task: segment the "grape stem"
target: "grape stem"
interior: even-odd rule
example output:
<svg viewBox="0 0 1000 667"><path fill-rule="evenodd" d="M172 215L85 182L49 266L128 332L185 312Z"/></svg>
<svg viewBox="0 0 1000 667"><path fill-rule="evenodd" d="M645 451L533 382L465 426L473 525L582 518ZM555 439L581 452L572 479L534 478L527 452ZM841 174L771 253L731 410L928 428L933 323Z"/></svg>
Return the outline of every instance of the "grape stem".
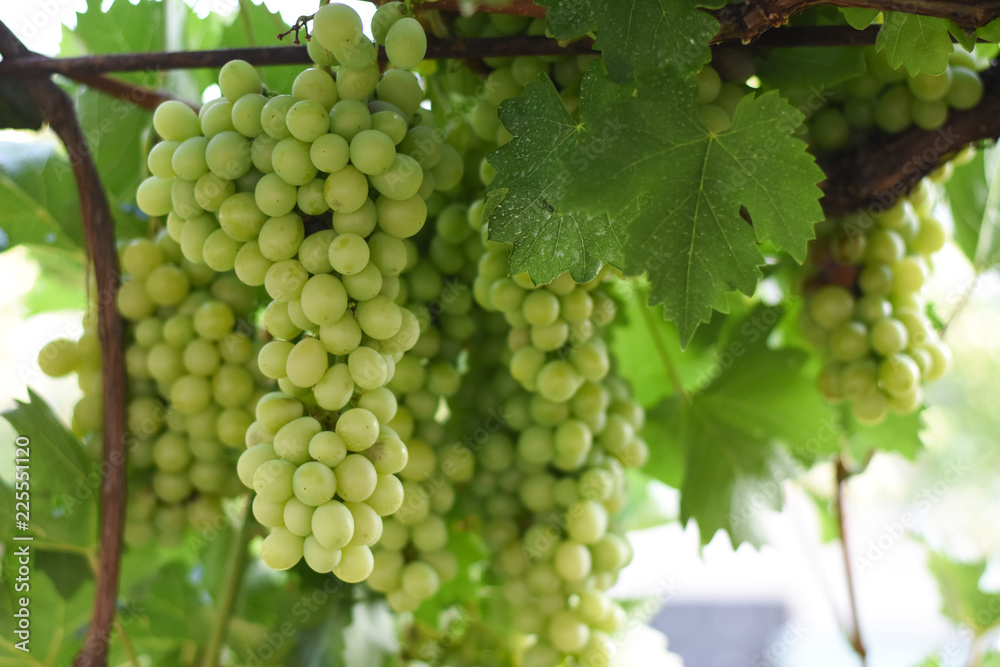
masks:
<svg viewBox="0 0 1000 667"><path fill-rule="evenodd" d="M253 533L254 521L253 523L250 499L246 496L238 533L233 534L229 552L227 556L226 578L222 588L213 630L203 655L201 667L216 667L228 632L230 621L244 577L247 560L247 545Z"/></svg>
<svg viewBox="0 0 1000 667"><path fill-rule="evenodd" d="M104 456L100 495L100 548L93 613L84 644L73 664L77 667L105 667L107 663L110 629L115 619L124 526L126 489L125 404L124 327L117 310L115 297L119 282L119 271L115 240L115 226L100 178L86 139L74 113L74 106L68 95L48 78L25 77L24 83L47 121L66 147L79 191L87 253L92 263L100 293L92 296L98 307L98 332L102 356L104 417ZM4 23L0 21L0 51L5 63L32 56L30 52Z"/></svg>
<svg viewBox="0 0 1000 667"><path fill-rule="evenodd" d="M848 634L848 640L853 649L860 659L862 667L867 665L867 652L861 634L860 621L854 579L852 570L848 537L845 528L845 489L848 479L855 473L847 467L842 456L837 458L836 467L836 522L839 535L846 579L846 583L852 619L852 627Z"/></svg>

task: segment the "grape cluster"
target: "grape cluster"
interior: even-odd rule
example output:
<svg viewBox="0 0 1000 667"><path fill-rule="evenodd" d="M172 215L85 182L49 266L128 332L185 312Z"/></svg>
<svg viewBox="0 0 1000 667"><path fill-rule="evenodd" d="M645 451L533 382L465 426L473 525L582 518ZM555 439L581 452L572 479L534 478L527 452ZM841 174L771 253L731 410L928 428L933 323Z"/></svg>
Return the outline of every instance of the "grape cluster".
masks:
<svg viewBox="0 0 1000 667"><path fill-rule="evenodd" d="M867 140L875 130L891 134L901 132L912 126L927 130L935 130L945 126L951 110L968 110L978 105L985 90L979 72L987 65L956 44L945 73L936 75L921 73L910 77L904 68L894 69L889 64L883 51L870 47L865 50L865 72L835 87L830 93L830 99L808 120L809 142L816 152L830 152Z"/></svg>
<svg viewBox="0 0 1000 667"><path fill-rule="evenodd" d="M400 360L390 387L402 402L396 417L390 424L406 439L410 452L410 460L402 473L405 503L392 518L386 520L383 538L375 554L375 569L368 582L373 589L386 593L389 605L396 611L412 611L455 575L460 564L448 547L453 532L448 513L455 508L457 486L468 482L474 470L474 452L462 442L463 417L477 410L478 388L471 384L476 377L461 370L465 344L476 333L470 282L482 245L468 222L468 208L457 202L445 205L434 216L435 225L417 237L420 258L403 274L410 307L417 314L422 326L419 343Z"/></svg>
<svg viewBox="0 0 1000 667"><path fill-rule="evenodd" d="M205 105L198 115L181 104L166 103L157 110L153 125L164 141L150 154L151 176L138 191L139 206L152 215L167 215L167 229L180 243L187 258L218 270L233 270L246 285L263 286L271 300L262 315L270 340L256 358L261 372L277 382L279 390L260 399L239 466L240 479L255 491L254 516L271 529L261 552L266 563L279 570L291 567L303 558L311 568L354 583L368 577L374 564L371 548L383 533L383 519L400 509L405 488L395 475L407 468L408 448L391 425L400 406L389 385L403 356L419 340L420 322L404 304L407 294L399 277L416 256L410 238L425 225L430 194L451 189L461 180L465 164L456 150L436 138L430 113L420 107L424 93L412 69L422 62L427 44L422 26L396 2L380 8L372 29L396 68L380 73L374 44L363 35L360 17L349 7L331 3L315 14L310 53L319 66L300 72L289 95L265 95L258 73L244 61L229 62L219 74L223 97ZM338 67L334 77L326 66Z"/></svg>
<svg viewBox="0 0 1000 667"><path fill-rule="evenodd" d="M819 389L832 402L848 401L856 418L867 425L881 422L890 411L903 415L919 409L922 401L921 381L933 381L949 370L951 353L926 315L921 290L928 276L932 254L941 249L947 240L947 228L932 213L935 197L926 180L918 190L889 209L874 215L863 212L826 222L812 250L812 258L824 271L810 282L806 305L800 316L800 325L807 338L822 349L828 360L819 377Z"/></svg>
<svg viewBox="0 0 1000 667"><path fill-rule="evenodd" d="M162 545L179 541L187 525L203 531L217 524L222 515L221 499L239 494L240 484L233 472L235 449L242 446L263 381L256 368L254 331L247 319L256 304L255 294L231 274L220 275L207 268L183 260L179 245L164 233L155 240L138 239L121 250L124 282L118 296L118 310L129 323L125 356L128 385L127 423L131 493L126 524L126 541L136 546L157 537ZM84 319L84 332L79 341L52 340L38 355L42 369L53 376L77 372L84 395L75 408L72 423L74 431L90 441L92 454L98 455L103 427L100 358L96 337L96 317L92 311Z"/></svg>

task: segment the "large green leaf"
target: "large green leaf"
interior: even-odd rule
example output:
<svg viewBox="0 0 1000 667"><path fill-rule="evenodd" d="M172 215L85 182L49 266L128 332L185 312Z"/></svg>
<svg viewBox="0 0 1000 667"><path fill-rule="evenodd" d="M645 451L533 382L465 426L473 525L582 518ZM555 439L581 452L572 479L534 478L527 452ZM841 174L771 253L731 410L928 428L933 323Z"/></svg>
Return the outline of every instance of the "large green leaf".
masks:
<svg viewBox="0 0 1000 667"><path fill-rule="evenodd" d="M71 595L63 596L46 573L34 566L32 552L38 545L30 543L20 543L4 554L2 563L3 579L0 597L0 667L62 667L69 665L82 644L82 631L89 620L94 596L94 586L90 581L78 587ZM21 650L16 645L24 639L14 635L14 613L22 609L20 598L27 598L30 623L29 653ZM18 572L21 556L17 551L28 544L30 573L26 578ZM27 589L17 588L26 585Z"/></svg>
<svg viewBox="0 0 1000 667"><path fill-rule="evenodd" d="M606 211L613 215L638 204L639 212L626 231L626 273L637 274L648 271L652 287L651 304L664 303L667 318L677 323L682 343L687 344L699 324L708 321L713 309L726 311L726 292L735 288L750 295L762 274L758 268L764 261L757 244L765 240L802 262L808 240L814 236L813 224L823 217L818 202L822 173L805 150L805 143L792 136L803 116L775 93L745 97L737 108L731 128L721 133L709 133L697 119L697 86L669 71L649 79L641 79L635 90L621 88L613 103L582 111L584 131L577 153L599 156L599 160L583 163L569 178L560 210ZM741 215L741 209L748 213L752 226Z"/></svg>
<svg viewBox="0 0 1000 667"><path fill-rule="evenodd" d="M996 626L1000 621L1000 594L983 592L978 585L986 569L986 562L963 563L954 561L942 554L929 552L929 569L937 580L942 600L942 612L954 621L971 628L977 635Z"/></svg>
<svg viewBox="0 0 1000 667"><path fill-rule="evenodd" d="M669 66L686 73L696 73L711 57L708 42L718 32L719 21L696 6L721 7L725 2L693 2L689 0L622 0L614 3L603 0L540 0L548 9L546 16L548 27L556 38L564 40L575 39L597 30L594 48L601 51L612 79L619 83L628 80L636 70Z"/></svg>
<svg viewBox="0 0 1000 667"><path fill-rule="evenodd" d="M711 383L695 395L669 398L662 407L649 415L661 425L663 442L649 442L652 461L659 446L683 450L685 469L681 492L681 520L696 519L706 544L719 529L728 531L734 543L759 540L754 534L754 517L762 501L768 507L778 508L781 499L779 482L791 474L793 466L788 454L807 464L837 450L839 435L832 412L815 389L812 379L803 371L809 356L799 350L773 350L765 345L769 329L753 329L755 336L746 336L740 326L725 347L734 351L732 363ZM749 315L747 322L775 320L767 317L763 308ZM649 473L660 478L660 470L654 465L646 467Z"/></svg>
<svg viewBox="0 0 1000 667"><path fill-rule="evenodd" d="M0 147L0 208L4 213L0 220L0 251L19 244L40 246L63 251L71 255L76 254L83 244L82 223L73 171L64 153L54 144L42 142L1 142Z"/></svg>
<svg viewBox="0 0 1000 667"><path fill-rule="evenodd" d="M865 67L862 47L803 47L801 48L783 48L762 50L757 56L757 76L766 84L780 88L799 86L808 90L822 91L825 87L832 86L864 73Z"/></svg>
<svg viewBox="0 0 1000 667"><path fill-rule="evenodd" d="M592 279L604 263L621 267L624 263L623 249L625 221L621 215L612 220L603 212L593 214L585 212L559 213L556 208L563 197L569 175L564 166L575 158L575 139L581 129L568 114L551 82L546 78L545 83L532 83L527 86L523 97L509 100L502 105L500 115L506 126L517 138L490 156L490 162L499 172L488 190L486 212L492 241L514 244L509 267L512 275L526 270L536 283L545 283L567 270L580 282ZM586 96L586 103L592 103L591 96Z"/></svg>
<svg viewBox="0 0 1000 667"><path fill-rule="evenodd" d="M68 552L93 557L97 547L97 500L102 479L95 463L88 458L78 440L70 434L44 401L29 389L29 403L17 402L16 408L2 414L20 435L30 440L31 509L28 534L34 537L33 548ZM13 508L13 489L0 483L0 501L4 512ZM15 533L14 521L4 520L0 526L0 538L9 545Z"/></svg>
<svg viewBox="0 0 1000 667"><path fill-rule="evenodd" d="M939 75L944 72L953 49L951 36L954 26L952 22L946 19L899 12L887 12L876 41L877 49L884 51L889 64L894 68L905 67L910 76L922 72Z"/></svg>
<svg viewBox="0 0 1000 667"><path fill-rule="evenodd" d="M621 300L618 320L611 332L610 348L616 363L616 370L630 382L635 400L645 407L652 407L674 393L676 389L668 379L673 373L686 390L696 389L709 381L717 357L707 345L699 345L698 338L686 350L682 349L676 326L660 317L656 310L648 307L649 285L638 279L616 283L615 291Z"/></svg>
<svg viewBox="0 0 1000 667"><path fill-rule="evenodd" d="M954 224L954 240L956 244L971 261L975 263L984 221L987 221L987 233L992 237L1000 235L993 234L996 214L988 211L987 207L990 196L992 179L988 177L986 166L986 155L996 149L988 148L977 152L968 163L955 167L952 176L944 185Z"/></svg>

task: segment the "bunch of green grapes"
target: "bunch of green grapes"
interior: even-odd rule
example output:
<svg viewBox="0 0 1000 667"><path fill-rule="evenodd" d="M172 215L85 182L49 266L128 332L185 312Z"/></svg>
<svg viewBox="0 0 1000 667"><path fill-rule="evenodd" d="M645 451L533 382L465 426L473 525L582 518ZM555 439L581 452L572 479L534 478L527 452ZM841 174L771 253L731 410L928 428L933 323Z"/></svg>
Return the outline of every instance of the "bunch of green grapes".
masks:
<svg viewBox="0 0 1000 667"><path fill-rule="evenodd" d="M643 410L631 399L627 386L610 374L610 358L600 330L614 319L614 302L600 288L609 272L586 284L575 284L566 273L544 286L533 286L526 276L505 277L508 249L494 246L483 256L477 281L476 297L484 308L501 312L510 328L507 338L506 366L497 372L517 381L505 402L508 436L492 438L477 458L479 473L471 488L484 496L488 542L494 553L494 569L502 578L502 596L516 630L537 639L524 656L524 665L558 664L571 654L583 665L606 664L611 651L610 637L621 625L624 612L604 595L632 556L627 541L612 530L613 515L623 507L626 492L624 468L642 466L649 451L638 433L644 422Z"/></svg>
<svg viewBox="0 0 1000 667"><path fill-rule="evenodd" d="M926 130L936 130L944 126L952 110L968 110L978 105L985 91L979 73L989 64L956 44L945 73L935 75L922 73L910 77L904 68L895 69L890 66L883 51L870 47L865 50L865 72L835 87L823 107L812 114L808 122L810 144L816 152L831 152L868 139L875 130L895 135L913 126Z"/></svg>
<svg viewBox="0 0 1000 667"><path fill-rule="evenodd" d="M221 274L183 260L179 245L164 233L155 240L135 239L122 250L123 284L118 296L118 309L128 323L125 357L128 386L127 424L130 490L125 536L130 544L141 544L155 537L164 545L178 542L188 525L203 531L217 524L222 516L221 498L236 496L242 489L234 472L235 456L253 419L251 411L265 384L255 365L256 345L253 328L248 320L256 305L256 295L231 274ZM84 395L74 410L72 429L92 444L91 452L97 456L103 431L100 356L96 343L96 317L91 311L84 319L84 332L79 341L51 341L38 357L44 371L57 376L76 371ZM65 357L53 365L53 349Z"/></svg>
<svg viewBox="0 0 1000 667"><path fill-rule="evenodd" d="M921 290L929 274L932 255L943 247L949 234L945 225L933 215L935 195L926 179L914 193L879 214L859 213L826 222L811 251L812 259L823 271L807 285L806 306L800 315L800 325L807 338L822 350L827 360L818 380L821 391L831 403L848 402L855 417L862 423L877 424L891 411L902 415L918 410L922 403L922 383L940 378L950 367L952 355L927 316Z"/></svg>
<svg viewBox="0 0 1000 667"><path fill-rule="evenodd" d="M288 95L265 96L259 75L244 61L232 61L219 74L223 97L205 105L198 115L177 102L160 105L153 124L163 140L150 154L151 177L140 188L137 199L147 214L167 216L167 230L179 241L186 257L218 270L232 269L246 285L263 286L272 300L263 312L263 324L273 339L261 348L257 361L262 374L277 381L278 390L260 400L239 466L240 479L255 490L254 515L272 531L263 544L263 560L276 569L290 568L303 558L311 568L354 582L367 578L374 564L371 548L383 532L382 518L399 510L404 492L396 475L407 465L408 449L390 423L396 415L399 403L388 386L403 355L417 343L421 325L406 304L400 276L409 263L408 240L425 225L430 194L451 189L461 180L465 164L455 148L436 140L430 113L420 107L425 93L411 70L422 62L427 46L422 27L397 4L381 8L374 30L396 68L380 73L374 44L363 35L361 20L351 7L327 4L315 14L310 53L319 66L301 72Z"/></svg>
<svg viewBox="0 0 1000 667"><path fill-rule="evenodd" d="M464 419L469 413L470 401L482 388L468 383L474 377L463 373L463 358L467 358L466 345L476 333L471 286L460 274L471 275L482 247L469 224L467 206L453 202L436 213L435 223L416 238L414 263L403 275L410 308L417 314L422 326L419 342L397 363L395 376L389 386L400 399L399 411L390 425L404 437L410 450L409 464L399 473L403 482L405 502L398 512L385 522L384 536L375 554L375 569L368 581L372 588L386 593L390 606L397 611L410 611L436 593L441 584L456 576L458 561L449 548L453 520L448 513L455 507L456 487L470 481L474 467L474 453L462 440Z"/></svg>

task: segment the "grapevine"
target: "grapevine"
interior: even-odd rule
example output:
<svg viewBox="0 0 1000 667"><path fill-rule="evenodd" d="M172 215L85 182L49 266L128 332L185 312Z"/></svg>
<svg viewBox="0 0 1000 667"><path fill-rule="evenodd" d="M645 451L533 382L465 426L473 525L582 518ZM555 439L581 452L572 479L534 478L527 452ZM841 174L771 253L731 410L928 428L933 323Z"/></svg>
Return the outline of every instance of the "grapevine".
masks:
<svg viewBox="0 0 1000 667"><path fill-rule="evenodd" d="M34 365L49 378L73 377L79 393L65 429L50 414L45 427L63 433L67 476L101 469L101 503L89 495L38 513L102 528L100 541L52 545L44 535L39 548L82 555L97 590L90 629L59 628L81 665L121 662L190 665L376 663L375 653L357 659L358 626L377 625L379 660L398 666L588 667L623 664L635 622L617 584L633 560L634 517L663 481L679 490L678 520L696 526L702 545L724 531L734 547L757 540L757 488L781 480L810 496L840 542L851 614L842 631L864 666L867 653L845 520L849 484L883 451L918 455L922 417L963 355L945 336L966 301L944 313L934 279L963 253L977 278L993 264L993 139L1000 134L995 13L992 3L863 4L751 0L710 10L639 1L629 10L592 0L374 2L370 23L350 5L325 0L266 44L216 50L47 58L32 53L0 22L0 103L23 86L31 102L0 109L17 126L48 120L64 140L79 185L88 260L82 333L42 340ZM109 204L96 173L112 164L96 140L94 165L79 121L46 76L56 72L154 112L134 123L144 142L131 179L116 173ZM189 600L182 616L213 619L206 636L158 648L145 640L167 575ZM125 83L102 74L150 67L220 67L184 80L205 89L202 105L139 85L164 82L145 71ZM14 243L70 251L65 229L27 234L18 222L8 232ZM247 45L281 20L240 3ZM956 564L930 554L951 616ZM33 394L8 417L19 433L47 407ZM138 627L122 619L132 598L155 607ZM118 578L154 553L165 573ZM961 619L974 627L973 658L989 624ZM46 571L42 585L73 596Z"/></svg>

